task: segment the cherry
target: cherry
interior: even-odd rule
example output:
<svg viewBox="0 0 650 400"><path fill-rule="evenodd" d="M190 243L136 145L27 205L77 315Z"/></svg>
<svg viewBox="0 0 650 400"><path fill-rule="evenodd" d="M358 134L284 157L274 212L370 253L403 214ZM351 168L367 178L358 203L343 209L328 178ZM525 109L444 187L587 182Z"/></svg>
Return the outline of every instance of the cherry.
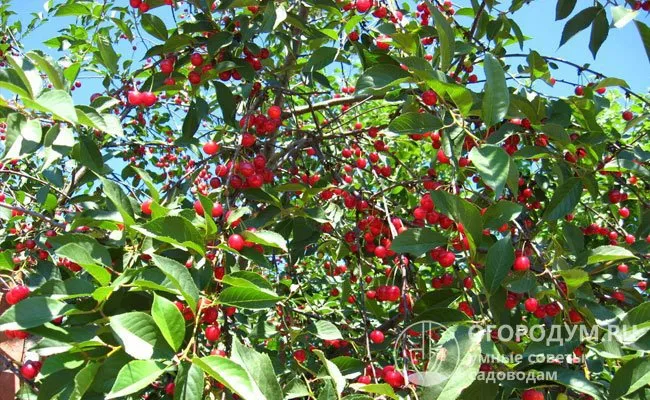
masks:
<svg viewBox="0 0 650 400"><path fill-rule="evenodd" d="M574 91L575 95L579 96L583 96L584 94L584 87L582 86L577 86Z"/></svg>
<svg viewBox="0 0 650 400"><path fill-rule="evenodd" d="M356 10L361 13L365 13L371 8L372 4L372 0L356 0L355 5Z"/></svg>
<svg viewBox="0 0 650 400"><path fill-rule="evenodd" d="M428 90L422 93L422 99L423 103L429 106L432 106L436 104L438 99L437 100L437 96L435 92L431 90Z"/></svg>
<svg viewBox="0 0 650 400"><path fill-rule="evenodd" d="M630 111L624 111L622 114L622 118L626 121L630 121L634 118L634 114Z"/></svg>
<svg viewBox="0 0 650 400"><path fill-rule="evenodd" d="M215 203L217 204L214 204L212 209L211 214L213 218L217 218L221 216L223 213L223 206L219 203Z"/></svg>
<svg viewBox="0 0 650 400"><path fill-rule="evenodd" d="M629 208L623 207L618 210L619 215L624 219L628 218L630 214L630 210L628 209Z"/></svg>
<svg viewBox="0 0 650 400"><path fill-rule="evenodd" d="M157 101L157 97L154 93L150 92L141 92L140 96L141 102L142 105L146 107L150 107L154 105Z"/></svg>
<svg viewBox="0 0 650 400"><path fill-rule="evenodd" d="M376 246L374 250L374 255L379 258L384 258L387 256L388 252L388 250L383 246Z"/></svg>
<svg viewBox="0 0 650 400"><path fill-rule="evenodd" d="M205 330L205 336L208 341L213 342L219 340L219 339L221 335L221 330L219 325L215 323L215 324L208 326Z"/></svg>
<svg viewBox="0 0 650 400"><path fill-rule="evenodd" d="M447 267L452 266L455 261L455 255L453 252L449 251L444 251L444 253L443 253L439 256L438 261L441 266L446 268Z"/></svg>
<svg viewBox="0 0 650 400"><path fill-rule="evenodd" d="M472 278L468 276L469 277L465 277L463 281L463 286L467 289L469 290L473 288L474 285L473 280Z"/></svg>
<svg viewBox="0 0 650 400"><path fill-rule="evenodd" d="M539 303L537 299L533 298L528 298L524 303L525 309L529 312L533 313L538 309L539 305Z"/></svg>
<svg viewBox="0 0 650 400"><path fill-rule="evenodd" d="M213 155L217 153L220 147L216 142L212 141L207 141L203 146L203 152L207 154L208 155Z"/></svg>
<svg viewBox="0 0 650 400"><path fill-rule="evenodd" d="M363 375L358 378L357 379L357 383L364 384L369 384L372 382L372 378L369 376L367 375Z"/></svg>
<svg viewBox="0 0 650 400"><path fill-rule="evenodd" d="M238 234L233 234L229 236L228 241L228 246L233 249L237 251L241 251L244 247L245 242L243 238L243 237Z"/></svg>
<svg viewBox="0 0 650 400"><path fill-rule="evenodd" d="M643 291L645 291L647 288L647 282L645 281L641 281L636 285Z"/></svg>
<svg viewBox="0 0 650 400"><path fill-rule="evenodd" d="M625 295L622 291L618 290L612 293L612 298L613 298L618 301L621 302L625 301Z"/></svg>
<svg viewBox="0 0 650 400"><path fill-rule="evenodd" d="M201 54L197 53L193 53L190 57L190 62L192 65L197 67L203 64L204 60L203 56Z"/></svg>
<svg viewBox="0 0 650 400"><path fill-rule="evenodd" d="M37 361L28 361L20 367L20 372L22 377L28 380L33 380L37 376L39 372L41 367L41 363Z"/></svg>
<svg viewBox="0 0 650 400"><path fill-rule="evenodd" d="M193 206L194 209L197 214L201 216L204 216L204 210L203 206L200 201L198 199L194 201Z"/></svg>
<svg viewBox="0 0 650 400"><path fill-rule="evenodd" d="M530 261L528 257L524 256L520 256L515 259L515 261L513 267L515 271L524 271L529 270L530 266Z"/></svg>
<svg viewBox="0 0 650 400"><path fill-rule="evenodd" d="M380 344L384 342L385 338L385 336L383 332L379 330L373 330L369 335L370 340L374 343L376 344Z"/></svg>
<svg viewBox="0 0 650 400"><path fill-rule="evenodd" d="M293 353L293 355L294 359L299 363L303 363L306 361L307 355L305 350L301 349L297 350Z"/></svg>
<svg viewBox="0 0 650 400"><path fill-rule="evenodd" d="M8 304L12 305L16 304L29 296L30 292L29 288L23 285L19 285L14 287L7 292L5 297Z"/></svg>
<svg viewBox="0 0 650 400"><path fill-rule="evenodd" d="M577 310L573 309L568 312L569 319L573 324L579 323L583 321L583 317L582 316Z"/></svg>
<svg viewBox="0 0 650 400"><path fill-rule="evenodd" d="M383 377L384 381L393 387L396 388L400 387L404 385L404 377L398 372L394 370L384 371Z"/></svg>
<svg viewBox="0 0 650 400"><path fill-rule="evenodd" d="M626 274L629 272L629 268L628 265L624 264L621 264L617 266L617 270L622 274Z"/></svg>
<svg viewBox="0 0 650 400"><path fill-rule="evenodd" d="M175 383L173 382L169 382L165 387L165 393L168 395L173 395L175 390Z"/></svg>
<svg viewBox="0 0 650 400"><path fill-rule="evenodd" d="M270 107L267 113L268 117L272 119L280 119L282 111L280 107L276 105L274 105Z"/></svg>
<svg viewBox="0 0 650 400"><path fill-rule="evenodd" d="M521 399L524 400L544 400L544 393L533 389L528 389L523 392L522 395Z"/></svg>
<svg viewBox="0 0 650 400"><path fill-rule="evenodd" d="M133 106L137 106L142 105L143 102L142 93L136 90L132 90L128 92L127 93L127 99L129 104Z"/></svg>
<svg viewBox="0 0 650 400"><path fill-rule="evenodd" d="M152 199L146 199L141 205L141 212L146 215L151 215L152 211L151 209Z"/></svg>

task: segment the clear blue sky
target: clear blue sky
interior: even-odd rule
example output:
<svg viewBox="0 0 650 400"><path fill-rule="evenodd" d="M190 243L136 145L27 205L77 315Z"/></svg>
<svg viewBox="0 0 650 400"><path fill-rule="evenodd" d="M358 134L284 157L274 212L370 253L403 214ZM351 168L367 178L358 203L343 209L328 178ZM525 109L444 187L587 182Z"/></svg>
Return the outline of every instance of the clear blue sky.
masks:
<svg viewBox="0 0 650 400"><path fill-rule="evenodd" d="M534 0L513 15L525 34L533 39L526 42L525 53L531 48L543 55L560 57L580 64L591 63L591 68L605 74L626 79L632 89L645 94L650 87L650 64L635 26L631 23L621 29L611 29L607 40L601 48L595 61L588 48L590 28L573 37L564 47L558 48L562 29L567 20L554 21L556 0ZM40 43L45 39L56 35L56 31L67 21L73 22L71 18L57 18L45 26L40 28L26 39L24 43L26 49L39 48L51 52ZM13 10L19 13L19 18L26 24L31 18L30 13L43 11L43 0L13 0ZM84 87L74 93L75 97L80 97L78 101L85 103L90 95L98 89L97 80L83 80ZM540 82L538 88L550 94L559 96L571 94L573 88L559 83L553 89ZM575 68L561 66L560 70L552 72L555 77L573 81L579 81ZM642 12L637 18L649 23L648 13ZM464 7L469 4L469 0L459 0L454 3ZM585 0L579 0L576 12L585 7ZM170 24L169 13L166 9L164 19ZM509 52L520 52L517 46ZM126 5L128 0L115 0ZM523 57L519 62L526 63ZM471 22L465 18L467 25ZM160 10L156 10L158 15Z"/></svg>

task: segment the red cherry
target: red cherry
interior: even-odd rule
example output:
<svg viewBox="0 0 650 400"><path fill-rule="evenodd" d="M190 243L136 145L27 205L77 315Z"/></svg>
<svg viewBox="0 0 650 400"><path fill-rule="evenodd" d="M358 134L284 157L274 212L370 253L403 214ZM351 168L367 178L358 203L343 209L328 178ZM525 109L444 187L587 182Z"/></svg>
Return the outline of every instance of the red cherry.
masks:
<svg viewBox="0 0 650 400"><path fill-rule="evenodd" d="M205 329L205 336L208 341L213 342L219 340L219 339L221 335L221 330L219 325L218 324L214 324L209 326Z"/></svg>
<svg viewBox="0 0 650 400"><path fill-rule="evenodd" d="M190 61L193 66L197 66L197 67L203 64L204 60L203 56L201 54L197 53L193 53L190 58Z"/></svg>
<svg viewBox="0 0 650 400"><path fill-rule="evenodd" d="M629 272L629 268L628 265L624 264L621 264L617 266L617 270L622 274L626 274Z"/></svg>
<svg viewBox="0 0 650 400"><path fill-rule="evenodd" d="M200 201L198 199L194 201L193 206L193 207L195 211L198 215L203 216L204 214L204 210L203 206Z"/></svg>
<svg viewBox="0 0 650 400"><path fill-rule="evenodd" d="M641 281L636 285L643 291L645 291L647 288L647 282L645 281Z"/></svg>
<svg viewBox="0 0 650 400"><path fill-rule="evenodd" d="M579 96L583 96L584 94L584 87L582 86L577 86L575 89L575 95Z"/></svg>
<svg viewBox="0 0 650 400"><path fill-rule="evenodd" d="M612 293L612 297L616 300L620 302L626 301L625 300L625 294L621 291L617 290Z"/></svg>
<svg viewBox="0 0 650 400"><path fill-rule="evenodd" d="M388 250L383 246L376 246L374 250L374 255L379 258L384 258L387 256L388 252Z"/></svg>
<svg viewBox="0 0 650 400"><path fill-rule="evenodd" d="M173 382L169 382L165 387L165 393L168 395L173 395L174 393L175 387L175 383Z"/></svg>
<svg viewBox="0 0 650 400"><path fill-rule="evenodd" d="M208 155L213 155L217 153L220 147L216 142L212 141L207 141L203 146L203 151Z"/></svg>
<svg viewBox="0 0 650 400"><path fill-rule="evenodd" d="M530 261L528 257L524 256L520 256L515 259L515 261L513 267L515 271L525 271L529 269L530 267Z"/></svg>
<svg viewBox="0 0 650 400"><path fill-rule="evenodd" d="M127 93L127 99L129 104L133 106L138 106L143 104L143 102L142 93L136 90L132 90Z"/></svg>
<svg viewBox="0 0 650 400"><path fill-rule="evenodd" d="M630 210L628 209L629 208L623 207L618 210L619 215L624 219L628 218L630 214Z"/></svg>
<svg viewBox="0 0 650 400"><path fill-rule="evenodd" d="M568 314L569 315L569 319L573 324L579 323L583 321L583 317L582 316L577 310L573 309L571 310L570 310Z"/></svg>
<svg viewBox="0 0 650 400"><path fill-rule="evenodd" d="M630 121L634 118L634 114L630 111L624 111L622 114L623 119L626 121Z"/></svg>
<svg viewBox="0 0 650 400"><path fill-rule="evenodd" d="M300 350L296 350L293 354L294 359L299 363L303 363L306 361L307 355L305 350L301 349Z"/></svg>
<svg viewBox="0 0 650 400"><path fill-rule="evenodd" d="M422 93L422 99L423 103L429 106L432 106L436 104L438 99L437 100L437 96L435 92L431 90L428 90Z"/></svg>
<svg viewBox="0 0 650 400"><path fill-rule="evenodd" d="M355 7L359 13L365 13L371 8L372 4L372 0L356 0L355 5Z"/></svg>
<svg viewBox="0 0 650 400"><path fill-rule="evenodd" d="M157 97L154 93L150 92L141 92L140 96L142 105L146 107L150 107L154 105L157 101Z"/></svg>
<svg viewBox="0 0 650 400"><path fill-rule="evenodd" d="M390 370L385 372L384 371L383 377L384 381L393 387L396 388L400 387L404 385L404 377L398 372L394 370Z"/></svg>
<svg viewBox="0 0 650 400"><path fill-rule="evenodd" d="M23 364L20 368L20 372L23 378L27 379L28 380L32 380L38 375L40 368L40 362L28 361L27 362Z"/></svg>
<svg viewBox="0 0 650 400"><path fill-rule="evenodd" d="M274 119L280 119L282 111L280 107L276 105L272 105L268 110L267 114L269 118Z"/></svg>
<svg viewBox="0 0 650 400"><path fill-rule="evenodd" d="M455 255L453 252L449 251L444 251L444 253L443 253L439 256L438 261L442 267L448 267L452 265L455 261Z"/></svg>
<svg viewBox="0 0 650 400"><path fill-rule="evenodd" d="M538 309L539 305L539 303L537 299L533 298L528 298L524 303L525 309L529 312L533 313Z"/></svg>
<svg viewBox="0 0 650 400"><path fill-rule="evenodd" d="M241 251L244 247L244 239L238 234L232 234L228 239L228 246L233 249L237 251Z"/></svg>
<svg viewBox="0 0 650 400"><path fill-rule="evenodd" d="M146 215L151 215L152 211L151 209L152 199L146 199L141 205L141 212Z"/></svg>
<svg viewBox="0 0 650 400"><path fill-rule="evenodd" d="M533 389L527 389L529 390L525 390L522 394L522 400L544 400L544 393Z"/></svg>
<svg viewBox="0 0 650 400"><path fill-rule="evenodd" d="M369 337L372 342L376 344L380 344L384 342L385 338L385 336L383 332L379 330L374 330L370 333Z"/></svg>
<svg viewBox="0 0 650 400"><path fill-rule="evenodd" d="M16 304L29 296L30 292L29 288L22 285L18 285L9 290L6 295L6 300L8 304L12 305Z"/></svg>
<svg viewBox="0 0 650 400"><path fill-rule="evenodd" d="M189 80L191 84L195 85L200 83L201 81L201 74L196 71L190 71L188 75L188 80Z"/></svg>

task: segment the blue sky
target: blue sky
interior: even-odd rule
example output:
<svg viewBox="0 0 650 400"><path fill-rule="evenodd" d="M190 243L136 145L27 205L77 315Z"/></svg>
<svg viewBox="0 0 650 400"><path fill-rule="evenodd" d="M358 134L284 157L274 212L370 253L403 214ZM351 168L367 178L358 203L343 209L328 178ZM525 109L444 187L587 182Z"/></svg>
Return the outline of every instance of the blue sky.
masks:
<svg viewBox="0 0 650 400"><path fill-rule="evenodd" d="M513 17L521 27L524 35L531 37L523 51L519 51L518 45L509 51L527 53L529 49L534 49L543 55L559 57L581 64L590 63L591 68L607 75L626 79L633 90L644 93L650 88L650 64L635 26L631 23L621 29L611 29L607 40L601 48L595 61L588 48L590 28L574 36L564 47L558 48L562 29L567 20L555 21L555 0L535 0L515 13ZM45 26L40 28L23 42L26 49L38 48L51 52L41 44L42 40L56 35L56 31L67 21L63 18L56 18ZM43 11L43 0L23 0L19 3L14 0L14 11L19 12L19 17L26 24L31 18L30 13ZM84 87L73 94L85 103L91 94L99 89L98 80L82 79ZM540 82L535 87L551 95L562 96L571 94L574 88L558 83L553 89ZM555 77L575 82L579 81L575 68L562 66L559 70L552 72ZM645 11L637 17L649 24L650 19ZM470 0L458 0L455 4L462 6L468 6ZM576 12L585 7L585 0L580 0ZM169 26L171 22L167 11L165 20ZM128 0L118 0L126 5ZM525 63L524 57L518 62ZM585 76L581 82L587 83ZM465 18L466 24L472 23Z"/></svg>

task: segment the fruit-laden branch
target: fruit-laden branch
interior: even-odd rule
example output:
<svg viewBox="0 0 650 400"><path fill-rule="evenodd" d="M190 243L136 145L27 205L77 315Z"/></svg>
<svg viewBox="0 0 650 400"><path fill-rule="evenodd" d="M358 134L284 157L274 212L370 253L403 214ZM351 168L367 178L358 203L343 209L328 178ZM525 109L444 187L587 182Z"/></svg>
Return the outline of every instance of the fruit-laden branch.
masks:
<svg viewBox="0 0 650 400"><path fill-rule="evenodd" d="M335 98L314 104L310 106L309 105L298 107L290 111L284 111L282 114L282 118L286 119L294 115L300 115L320 110L339 105L346 104L351 104L371 99L381 99L385 96L381 95L357 95L355 96L351 96L345 97Z"/></svg>
<svg viewBox="0 0 650 400"><path fill-rule="evenodd" d="M0 203L0 207L8 209L26 214L44 221L48 223L53 226L63 229L65 230L66 224L58 222L51 218L43 214L30 210L26 209L22 207L13 206L6 203Z"/></svg>

